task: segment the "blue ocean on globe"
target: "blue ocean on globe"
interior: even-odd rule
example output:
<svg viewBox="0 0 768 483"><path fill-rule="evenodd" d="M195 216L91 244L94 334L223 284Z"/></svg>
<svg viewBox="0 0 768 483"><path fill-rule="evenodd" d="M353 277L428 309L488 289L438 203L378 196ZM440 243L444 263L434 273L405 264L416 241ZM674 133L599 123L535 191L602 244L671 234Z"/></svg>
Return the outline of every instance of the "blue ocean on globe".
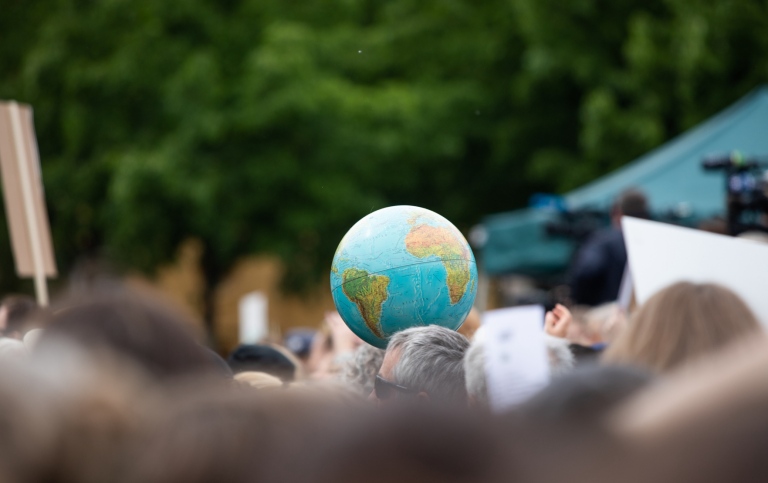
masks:
<svg viewBox="0 0 768 483"><path fill-rule="evenodd" d="M453 330L458 329L466 318L474 302L477 286L477 270L474 256L466 240L455 226L437 213L415 206L395 206L382 209L367 215L352 227L341 241L334 257L331 272L331 290L337 310L351 330L369 344L382 348L386 347L389 337L396 332L415 326L440 325Z"/></svg>

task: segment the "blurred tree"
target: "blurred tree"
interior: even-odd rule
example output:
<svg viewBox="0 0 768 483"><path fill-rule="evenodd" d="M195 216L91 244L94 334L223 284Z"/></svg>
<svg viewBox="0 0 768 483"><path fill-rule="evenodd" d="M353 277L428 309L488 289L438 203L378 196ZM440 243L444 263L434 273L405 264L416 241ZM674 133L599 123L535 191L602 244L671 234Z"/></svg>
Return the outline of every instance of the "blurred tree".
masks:
<svg viewBox="0 0 768 483"><path fill-rule="evenodd" d="M0 18L0 96L33 103L59 264L65 271L81 256L106 256L124 266L151 270L170 258L181 240L192 235L205 242L205 274L212 287L240 255L262 251L277 253L287 262L286 284L296 289L325 275L334 249L344 232L361 216L389 204L416 204L440 212L465 230L485 214L522 206L533 191L564 191L609 171L712 114L768 78L768 8L765 1L735 0L726 3L702 0L579 0L564 3L551 0L423 0L298 2L274 0L190 0L172 3L142 0L11 2Z"/></svg>
<svg viewBox="0 0 768 483"><path fill-rule="evenodd" d="M529 173L534 180L556 179L556 188L564 192L618 167L722 109L768 79L768 59L762 53L768 51L768 1L740 0L726 3L707 0L669 0L610 2L602 0L579 0L565 4L548 0L514 0L526 48L524 77L533 78L532 83L557 79L575 84L579 93L578 115L580 123L577 150L539 149L529 165Z"/></svg>

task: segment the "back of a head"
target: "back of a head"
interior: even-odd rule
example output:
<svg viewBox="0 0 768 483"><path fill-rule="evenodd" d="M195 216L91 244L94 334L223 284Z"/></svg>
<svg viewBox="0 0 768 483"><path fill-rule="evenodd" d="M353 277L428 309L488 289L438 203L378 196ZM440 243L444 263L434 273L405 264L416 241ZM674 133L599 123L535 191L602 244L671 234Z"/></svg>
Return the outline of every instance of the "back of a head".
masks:
<svg viewBox="0 0 768 483"><path fill-rule="evenodd" d="M396 333L389 342L388 350L399 351L399 359L394 368L394 375L398 383L428 393L432 400L447 403L465 403L466 397L465 378L463 364L463 357L469 345L468 340L459 333L440 326L432 325L423 327L415 327Z"/></svg>
<svg viewBox="0 0 768 483"><path fill-rule="evenodd" d="M373 390L375 378L383 362L385 351L376 347L367 344L363 344L355 350L353 357L346 362L342 369L341 377L344 382L348 384L361 394L367 396Z"/></svg>
<svg viewBox="0 0 768 483"><path fill-rule="evenodd" d="M448 483L514 481L522 482L520 467L523 463L506 440L506 434L499 431L489 418L472 418L464 411L445 411L433 408L418 410L400 408L361 419L353 412L326 440L324 462L313 474L317 483L365 482L372 483L397 481L403 483L426 483L433 482Z"/></svg>
<svg viewBox="0 0 768 483"><path fill-rule="evenodd" d="M549 423L590 424L607 416L609 411L652 381L652 377L650 373L638 368L613 366L604 367L593 365L579 368L564 376L556 378L544 389L521 406L519 410L525 417Z"/></svg>
<svg viewBox="0 0 768 483"><path fill-rule="evenodd" d="M660 372L664 372L718 349L757 330L759 325L754 315L746 304L731 290L715 284L699 284L681 282L670 286L655 294L634 314L630 323L606 352L603 362L636 365Z"/></svg>
<svg viewBox="0 0 768 483"><path fill-rule="evenodd" d="M293 381L296 377L296 373L297 369L296 364L286 353L273 346L266 344L242 344L233 350L227 360L233 372L237 373L249 371L266 373L288 382Z"/></svg>
<svg viewBox="0 0 768 483"><path fill-rule="evenodd" d="M33 298L26 295L15 294L4 297L0 305L5 312L5 326L4 333L10 335L16 334L21 335L30 316L38 309L38 305Z"/></svg>
<svg viewBox="0 0 768 483"><path fill-rule="evenodd" d="M476 334L465 353L463 364L467 395L472 406L482 408L488 408L487 378L485 372L485 365L484 332L481 327Z"/></svg>
<svg viewBox="0 0 768 483"><path fill-rule="evenodd" d="M313 481L310 477L313 473L307 469L327 442L336 427L355 412L347 408L341 409L332 401L313 394L291 389L266 391L245 391L230 387L214 386L209 388L196 384L187 387L177 386L168 391L162 402L148 417L135 446L126 455L128 464L124 481L154 483L186 483L224 481L235 483L261 481Z"/></svg>
<svg viewBox="0 0 768 483"><path fill-rule="evenodd" d="M645 195L640 191L636 189L628 189L621 194L616 201L615 206L615 210L619 212L623 215L637 218L648 219L650 218L650 211L648 205L648 201Z"/></svg>
<svg viewBox="0 0 768 483"><path fill-rule="evenodd" d="M114 289L109 291L86 294L66 301L47 320L46 327L35 346L34 353L41 354L64 341L73 342L82 349L95 352L107 351L128 359L151 376L162 379L170 377L217 373L213 362L203 346L199 345L191 335L184 317L158 300L125 290Z"/></svg>
<svg viewBox="0 0 768 483"><path fill-rule="evenodd" d="M283 387L283 381L276 377L262 372L247 371L241 372L234 376L234 379L244 385L257 389L262 389L279 388Z"/></svg>

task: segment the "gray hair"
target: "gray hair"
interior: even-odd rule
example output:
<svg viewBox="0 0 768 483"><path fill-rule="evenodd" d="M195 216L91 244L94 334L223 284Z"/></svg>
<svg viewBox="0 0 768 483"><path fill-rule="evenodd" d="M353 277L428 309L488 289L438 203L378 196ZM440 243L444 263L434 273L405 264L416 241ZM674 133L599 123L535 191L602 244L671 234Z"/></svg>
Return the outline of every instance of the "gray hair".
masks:
<svg viewBox="0 0 768 483"><path fill-rule="evenodd" d="M355 350L353 357L347 360L342 369L341 379L346 383L354 390L365 396L372 392L374 385L374 381L384 359L385 351L367 344L363 344Z"/></svg>
<svg viewBox="0 0 768 483"><path fill-rule="evenodd" d="M470 346L466 352L463 364L466 381L466 389L468 396L472 398L480 407L488 407L488 395L485 368L485 358L484 347L482 337L477 337L482 333L479 329L475 334Z"/></svg>
<svg viewBox="0 0 768 483"><path fill-rule="evenodd" d="M552 336L545 334L545 338L547 347L551 376L556 377L569 373L573 368L575 363L575 358L569 346L570 342L566 339Z"/></svg>
<svg viewBox="0 0 768 483"><path fill-rule="evenodd" d="M466 392L480 407L488 407L488 394L485 367L485 332L482 327L476 333L469 348L466 352L463 364L466 380ZM574 356L569 347L569 342L565 339L550 336L545 333L545 339L551 375L555 377L568 373L574 367Z"/></svg>
<svg viewBox="0 0 768 483"><path fill-rule="evenodd" d="M387 351L399 351L399 358L393 369L393 375L396 383L428 393L433 399L439 399L444 402L465 402L466 398L465 378L463 364L464 355L470 343L463 335L441 326L430 325L412 328L396 333L390 340Z"/></svg>

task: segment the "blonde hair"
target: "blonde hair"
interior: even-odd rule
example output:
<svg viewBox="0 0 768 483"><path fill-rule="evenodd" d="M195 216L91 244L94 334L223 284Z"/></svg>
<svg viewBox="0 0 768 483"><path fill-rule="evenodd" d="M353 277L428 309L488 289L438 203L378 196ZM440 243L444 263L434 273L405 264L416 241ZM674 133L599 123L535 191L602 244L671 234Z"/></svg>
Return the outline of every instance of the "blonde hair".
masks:
<svg viewBox="0 0 768 483"><path fill-rule="evenodd" d="M629 325L606 351L603 357L604 363L637 365L659 372L664 372L726 345L730 342L758 330L759 324L753 313L737 294L726 288L715 284L699 284L681 282L672 285L655 294L635 312Z"/></svg>

